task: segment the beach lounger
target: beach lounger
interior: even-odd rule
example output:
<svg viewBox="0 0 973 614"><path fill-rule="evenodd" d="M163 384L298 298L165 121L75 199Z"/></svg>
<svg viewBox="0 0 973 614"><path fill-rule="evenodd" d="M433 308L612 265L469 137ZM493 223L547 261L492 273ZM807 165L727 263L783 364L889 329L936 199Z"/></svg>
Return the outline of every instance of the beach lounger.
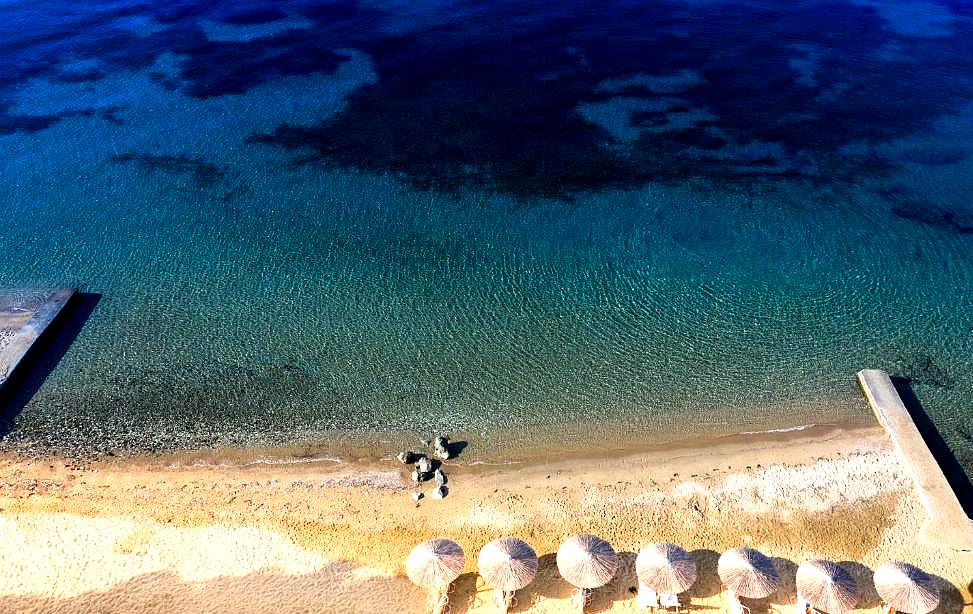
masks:
<svg viewBox="0 0 973 614"><path fill-rule="evenodd" d="M728 608L729 614L751 614L750 608L744 605L732 593L728 595Z"/></svg>
<svg viewBox="0 0 973 614"><path fill-rule="evenodd" d="M802 596L803 595L798 594L796 604L796 609L795 614L816 614L816 611L808 600Z"/></svg>
<svg viewBox="0 0 973 614"><path fill-rule="evenodd" d="M678 596L679 595L669 593L661 595L660 602L661 606L670 612L679 613L681 605Z"/></svg>
<svg viewBox="0 0 973 614"><path fill-rule="evenodd" d="M645 610L650 609L654 612L660 605L657 593L640 582L638 587L637 604L639 610Z"/></svg>

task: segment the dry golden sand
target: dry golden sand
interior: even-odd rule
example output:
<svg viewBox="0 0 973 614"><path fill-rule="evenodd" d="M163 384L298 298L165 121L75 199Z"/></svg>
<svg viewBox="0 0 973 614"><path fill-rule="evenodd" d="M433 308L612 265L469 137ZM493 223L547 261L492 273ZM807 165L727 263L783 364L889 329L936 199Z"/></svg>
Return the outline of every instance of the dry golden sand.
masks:
<svg viewBox="0 0 973 614"><path fill-rule="evenodd" d="M0 612L199 613L421 612L425 595L404 578L401 564L413 544L436 535L457 540L467 552L467 568L451 590L452 613L492 611L489 592L475 576L475 555L484 543L505 533L521 536L543 556L537 580L519 594L518 612L570 612L569 586L557 576L553 554L562 539L573 532L593 532L611 541L622 557L617 578L595 593L591 611L635 611L634 554L643 543L670 540L695 552L701 577L689 595L701 611L723 609L715 568L717 553L730 546L753 545L776 557L784 579L780 592L767 603L754 603L755 610L793 611L795 565L814 555L845 562L863 589L862 608L876 610L879 604L870 581L870 569L889 559L909 560L943 579L941 614L972 612L973 555L923 545L915 539L925 515L881 429L816 429L797 435L735 438L693 447L633 451L619 457L549 459L502 465L448 463L451 493L444 501L425 500L415 508L401 466L392 460L215 466L168 460L129 460L78 469L70 463L5 460L0 465Z"/></svg>

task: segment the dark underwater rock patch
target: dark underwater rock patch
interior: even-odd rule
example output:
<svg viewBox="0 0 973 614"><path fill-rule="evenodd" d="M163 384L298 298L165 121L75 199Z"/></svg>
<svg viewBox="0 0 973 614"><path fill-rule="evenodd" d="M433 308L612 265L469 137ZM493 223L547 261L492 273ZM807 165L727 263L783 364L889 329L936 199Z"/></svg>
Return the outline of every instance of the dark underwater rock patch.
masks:
<svg viewBox="0 0 973 614"><path fill-rule="evenodd" d="M6 110L10 108L0 104L0 135L20 133L31 133L44 130L65 119L76 117L98 117L116 125L120 125L124 123L118 113L126 107L116 105L108 107L76 109L54 114L30 115L9 114Z"/></svg>
<svg viewBox="0 0 973 614"><path fill-rule="evenodd" d="M900 155L899 159L905 161L928 166L948 166L956 164L966 159L970 155L966 150L956 147L938 147L936 148L927 148L911 150Z"/></svg>
<svg viewBox="0 0 973 614"><path fill-rule="evenodd" d="M919 129L964 97L965 87L923 71L902 79L899 66L892 62L865 67L858 59L881 47L891 36L873 10L843 3L779 9L727 4L717 27L703 10L680 2L658 2L650 12L622 2L593 7L582 1L568 8L540 7L550 14L532 16L530 8L506 3L468 22L447 24L416 36L362 41L362 47L374 58L379 80L355 92L344 111L318 126L282 126L267 134L256 134L250 141L302 152L300 162L395 173L421 188L447 191L480 187L521 197L568 197L578 192L698 179L725 185L791 177L828 182L889 170L892 164L842 152L849 143L887 141ZM686 101L678 110L704 109L717 117L684 130L655 131L627 144L615 143L605 131L584 122L575 111L579 104L611 98L598 92L600 83L637 74L664 75L689 71L701 76L700 82L678 95ZM832 50L816 70L820 91L841 91L834 99L818 99L799 79L789 61L800 54L783 41L810 40ZM752 141L780 144L782 158L728 160L725 146ZM971 64L931 42L903 41L935 64L958 70ZM668 123L662 113L634 114L631 125L658 129ZM631 87L624 93L651 99L652 93Z"/></svg>
<svg viewBox="0 0 973 614"><path fill-rule="evenodd" d="M892 207L891 211L897 217L911 221L948 230L964 235L973 234L973 215L967 213L955 211L928 202L915 200L908 200L899 203Z"/></svg>
<svg viewBox="0 0 973 614"><path fill-rule="evenodd" d="M221 20L225 23L233 25L256 25L268 23L282 19L287 17L287 13L278 6L270 4L253 7L249 7L232 11L223 16Z"/></svg>
<svg viewBox="0 0 973 614"><path fill-rule="evenodd" d="M115 163L131 163L144 170L174 175L189 175L200 187L208 187L222 180L226 174L222 168L199 158L195 158L183 155L157 155L144 153L128 152L112 156L110 160Z"/></svg>
<svg viewBox="0 0 973 614"><path fill-rule="evenodd" d="M300 152L299 162L398 175L419 188L452 191L466 188L492 190L525 199L541 196L568 198L580 192L642 186L649 182L706 181L726 188L787 177L827 184L849 182L893 168L846 152L851 144L885 142L912 134L967 103L971 86L954 76L973 73L973 25L957 21L955 35L934 40L896 36L873 8L848 2L720 4L720 9L674 0L662 0L649 6L619 0L525 3L502 0L488 5L460 2L451 14L434 15L430 26L403 33L386 26L399 17L352 0L245 1L231 6L211 0L180 0L126 7L123 11L108 3L51 23L35 24L28 12L14 14L0 29L0 99L27 78L56 75L65 59L96 60L100 72L150 70L164 52L182 56L178 75L157 75L162 86L199 98L245 93L257 85L291 75L332 74L346 58L339 49L358 48L371 56L379 79L352 94L344 110L315 126L282 126L250 140ZM658 76L694 74L670 115L702 110L716 118L669 131L663 115L634 115L632 126L646 128L640 138L623 144L577 115L578 105L610 99L603 83L632 84L634 75ZM248 41L209 41L198 24L203 19L246 25L274 21L287 14L302 15L315 24ZM766 160L732 159L733 146L752 142L778 144L782 154ZM61 119L57 116L21 118L0 115L0 131L37 131ZM815 88L809 88L791 62L807 57L795 43L829 50L815 59ZM113 22L134 12L166 27L143 37ZM652 87L626 87L623 94L652 100ZM899 56L882 55L891 42L899 48Z"/></svg>
<svg viewBox="0 0 973 614"><path fill-rule="evenodd" d="M952 389L955 385L955 381L946 367L936 363L931 355L923 352L919 352L913 355L897 358L895 362L896 366L893 375L903 378L912 383L931 386L947 390Z"/></svg>

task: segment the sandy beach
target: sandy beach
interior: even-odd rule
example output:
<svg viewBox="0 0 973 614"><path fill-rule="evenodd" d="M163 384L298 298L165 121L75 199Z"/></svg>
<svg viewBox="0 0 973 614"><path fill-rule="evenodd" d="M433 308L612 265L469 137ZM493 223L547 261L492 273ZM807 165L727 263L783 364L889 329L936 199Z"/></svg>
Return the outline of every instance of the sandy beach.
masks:
<svg viewBox="0 0 973 614"><path fill-rule="evenodd" d="M777 594L764 603L751 603L759 611L791 612L794 599L793 576L798 563L814 555L844 562L862 588L861 609L878 611L880 605L870 581L870 570L887 560L907 560L938 576L944 592L939 614L972 612L973 555L924 545L916 539L925 515L883 431L878 428L816 427L801 431L735 437L607 454L557 457L548 449L522 459L493 463L484 451L447 462L450 496L414 505L405 468L391 457L394 450L368 458L291 458L263 456L228 463L227 454L109 460L88 464L71 461L5 458L0 465L0 612L145 612L174 613L423 612L425 594L406 580L402 564L413 544L438 535L456 540L466 550L467 567L450 591L452 612L491 612L490 591L475 574L475 557L483 543L509 533L530 542L541 557L538 579L520 594L515 612L570 612L569 586L558 576L553 555L562 539L575 532L592 532L609 540L620 554L622 566L611 584L594 591L591 611L635 612L634 555L645 542L672 541L694 552L701 576L689 595L698 610L718 611L725 607L715 570L718 553L731 546L751 545L775 557L784 582Z"/></svg>

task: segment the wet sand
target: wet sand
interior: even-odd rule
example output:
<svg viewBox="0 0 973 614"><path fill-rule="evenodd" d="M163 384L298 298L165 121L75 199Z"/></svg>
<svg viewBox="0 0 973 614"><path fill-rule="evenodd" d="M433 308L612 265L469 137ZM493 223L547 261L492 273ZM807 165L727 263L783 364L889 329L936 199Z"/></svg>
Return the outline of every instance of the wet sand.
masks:
<svg viewBox="0 0 973 614"><path fill-rule="evenodd" d="M490 592L475 575L475 557L483 543L506 533L523 537L542 555L536 582L519 594L518 612L571 612L570 588L557 574L553 553L566 535L586 530L607 538L621 555L621 568L612 583L594 592L592 611L635 611L634 556L642 543L670 540L694 552L701 577L689 594L698 609L717 611L724 607L715 570L717 554L730 546L753 545L776 557L784 582L777 594L765 603L752 603L757 611L792 611L795 566L812 555L843 561L859 581L863 596L859 607L877 611L879 603L869 580L870 569L889 559L912 561L941 578L945 594L938 613L959 613L971 600L973 553L959 553L922 544L916 538L925 514L882 429L819 427L795 432L732 437L559 457L552 447L515 457L477 450L475 439L458 459L446 462L451 494L443 501L426 499L415 507L404 468L385 450L301 458L268 451L233 451L80 464L73 461L4 459L0 464L0 612L275 612L421 612L425 595L405 578L401 564L412 545L436 535L453 538L467 551L467 568L451 589L452 612L491 612Z"/></svg>

